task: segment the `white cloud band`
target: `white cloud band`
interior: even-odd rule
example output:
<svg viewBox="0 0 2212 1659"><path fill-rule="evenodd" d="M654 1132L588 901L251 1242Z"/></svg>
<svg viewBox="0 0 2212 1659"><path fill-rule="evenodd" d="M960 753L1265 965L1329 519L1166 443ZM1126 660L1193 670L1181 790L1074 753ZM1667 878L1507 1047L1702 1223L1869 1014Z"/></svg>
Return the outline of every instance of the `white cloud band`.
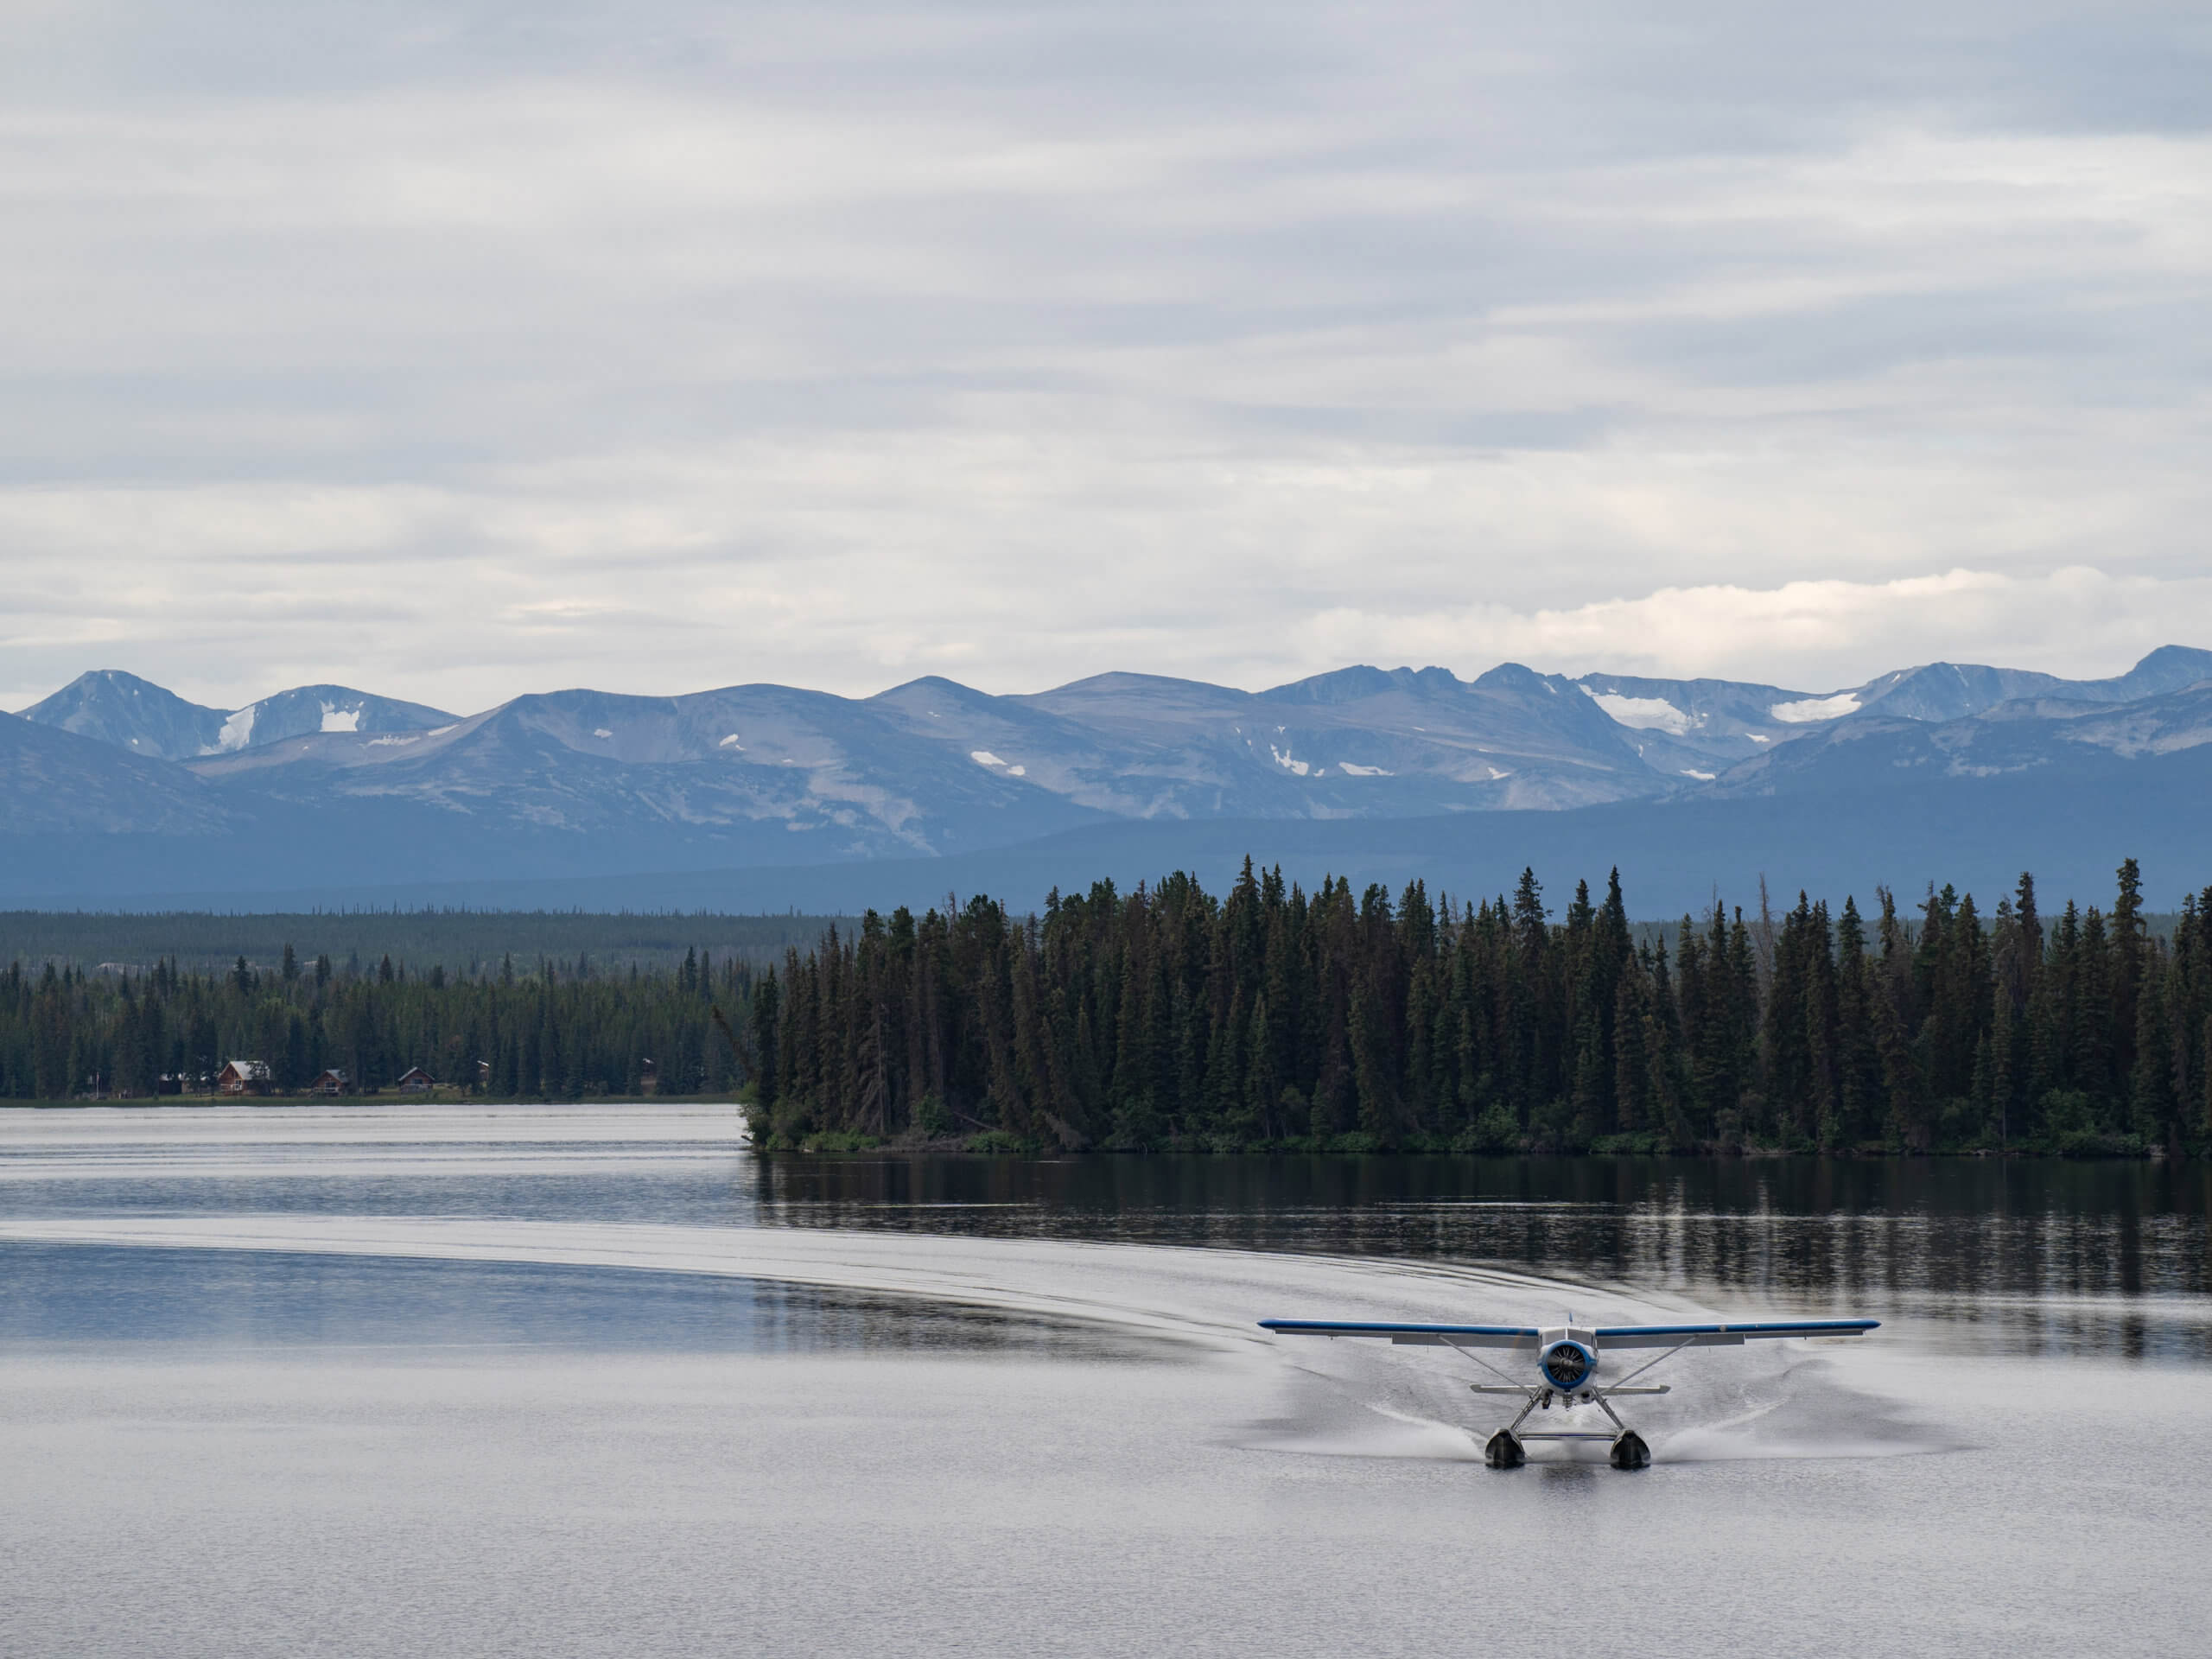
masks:
<svg viewBox="0 0 2212 1659"><path fill-rule="evenodd" d="M0 201L17 256L0 264L0 690L18 705L92 664L128 666L229 706L291 681L346 680L462 708L556 683L664 690L761 677L859 691L932 669L1007 690L1118 666L1262 684L1357 659L1728 672L1817 690L1937 655L2095 672L2167 639L2207 641L2212 176L2201 37L2152 10L2103 26L2097 54L2059 53L2009 9L1865 7L1811 24L1789 11L1395 8L900 8L823 13L645 0L623 12L307 5L299 31L125 3L45 10L0 67Z"/></svg>

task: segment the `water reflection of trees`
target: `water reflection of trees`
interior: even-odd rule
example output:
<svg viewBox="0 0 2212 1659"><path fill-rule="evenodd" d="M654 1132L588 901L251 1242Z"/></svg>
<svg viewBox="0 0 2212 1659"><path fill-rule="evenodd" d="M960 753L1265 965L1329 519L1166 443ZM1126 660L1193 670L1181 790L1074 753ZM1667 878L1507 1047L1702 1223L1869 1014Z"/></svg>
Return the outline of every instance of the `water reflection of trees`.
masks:
<svg viewBox="0 0 2212 1659"><path fill-rule="evenodd" d="M1452 1259L1797 1309L1852 1309L1936 1322L1959 1337L2021 1350L2212 1357L2212 1165L2181 1162L1948 1160L1198 1157L944 1158L767 1158L755 1166L761 1214L772 1224L880 1228Z"/></svg>

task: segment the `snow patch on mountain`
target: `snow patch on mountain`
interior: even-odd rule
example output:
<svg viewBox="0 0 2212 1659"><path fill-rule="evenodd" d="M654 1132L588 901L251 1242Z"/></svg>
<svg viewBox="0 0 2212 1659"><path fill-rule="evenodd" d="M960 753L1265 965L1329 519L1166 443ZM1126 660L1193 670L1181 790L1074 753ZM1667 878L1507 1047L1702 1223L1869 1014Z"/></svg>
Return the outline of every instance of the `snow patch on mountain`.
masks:
<svg viewBox="0 0 2212 1659"><path fill-rule="evenodd" d="M1615 693L1589 693L1594 700L1617 723L1636 729L1659 730L1678 737L1688 733L1697 721L1689 715L1662 698L1630 696Z"/></svg>
<svg viewBox="0 0 2212 1659"><path fill-rule="evenodd" d="M226 753L245 748L250 744L258 708L257 703L233 712L225 721L218 735L216 744L207 753Z"/></svg>
<svg viewBox="0 0 2212 1659"><path fill-rule="evenodd" d="M1339 770L1347 775L1357 777L1389 777L1396 775L1394 772L1377 766L1368 766L1341 761L1338 763Z"/></svg>
<svg viewBox="0 0 2212 1659"><path fill-rule="evenodd" d="M358 733L361 710L357 707L352 709L343 709L332 703L325 702L321 705L321 715L320 729L325 733L344 732Z"/></svg>
<svg viewBox="0 0 2212 1659"><path fill-rule="evenodd" d="M1857 712L1862 705L1856 693L1845 691L1828 697L1807 699L1772 705L1768 712L1774 719L1789 724L1812 723L1840 718Z"/></svg>
<svg viewBox="0 0 2212 1659"><path fill-rule="evenodd" d="M1310 763L1295 759L1289 753L1277 748L1271 743L1269 747L1269 752L1276 764L1300 778L1307 777L1312 770ZM1280 732L1284 728L1278 727Z"/></svg>
<svg viewBox="0 0 2212 1659"><path fill-rule="evenodd" d="M988 750L970 751L970 760L988 767L1004 770L1011 777L1026 777L1026 766L1008 763Z"/></svg>

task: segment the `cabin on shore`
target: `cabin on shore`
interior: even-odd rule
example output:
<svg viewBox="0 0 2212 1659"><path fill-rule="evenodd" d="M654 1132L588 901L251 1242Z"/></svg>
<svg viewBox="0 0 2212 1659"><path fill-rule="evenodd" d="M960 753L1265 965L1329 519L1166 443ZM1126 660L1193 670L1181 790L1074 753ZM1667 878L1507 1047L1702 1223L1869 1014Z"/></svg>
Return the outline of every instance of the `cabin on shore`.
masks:
<svg viewBox="0 0 2212 1659"><path fill-rule="evenodd" d="M397 1079L394 1086L397 1091L404 1093L426 1093L435 1087L435 1080L420 1065L410 1068Z"/></svg>
<svg viewBox="0 0 2212 1659"><path fill-rule="evenodd" d="M269 1065L264 1061L233 1059L226 1062L216 1077L217 1092L227 1096L262 1096L270 1093L270 1072Z"/></svg>
<svg viewBox="0 0 2212 1659"><path fill-rule="evenodd" d="M335 1096L351 1093L353 1090L350 1077L346 1071L337 1068L326 1068L308 1084L307 1093L315 1096Z"/></svg>
<svg viewBox="0 0 2212 1659"><path fill-rule="evenodd" d="M657 1094L658 1080L657 1063L651 1058L642 1058L639 1065L638 1084L640 1094Z"/></svg>

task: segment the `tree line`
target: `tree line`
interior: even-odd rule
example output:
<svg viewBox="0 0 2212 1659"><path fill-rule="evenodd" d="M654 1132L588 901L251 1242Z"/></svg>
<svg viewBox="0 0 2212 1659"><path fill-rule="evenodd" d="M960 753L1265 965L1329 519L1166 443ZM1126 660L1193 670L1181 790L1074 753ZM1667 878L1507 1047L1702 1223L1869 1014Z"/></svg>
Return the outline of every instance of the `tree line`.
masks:
<svg viewBox="0 0 2212 1659"><path fill-rule="evenodd" d="M761 967L780 961L789 945L810 946L837 916L479 911L449 907L252 913L0 911L0 963L17 957L36 968L47 963L92 969L174 961L188 969L220 973L241 954L257 968L274 967L288 944L302 958L327 953L341 967L373 968L386 955L426 973L433 965L475 976L510 954L527 961L586 958L598 966L676 970L687 952L740 957Z"/></svg>
<svg viewBox="0 0 2212 1659"><path fill-rule="evenodd" d="M986 897L948 911L868 915L761 978L751 1001L753 1125L761 1144L831 1146L954 1138L1005 1147L1654 1151L1713 1150L2181 1152L2212 1150L2212 887L2186 901L2169 939L2151 935L2133 859L2120 867L2113 905L2043 916L2029 874L1986 916L1972 895L1932 887L1913 912L1878 889L1873 915L1800 897L1783 915L1713 909L1639 944L1615 873L1601 899L1584 882L1556 918L1531 870L1511 894L1471 904L1328 880L1312 894L1250 863L1223 898L1181 874L1124 894L1105 881L1019 920Z"/></svg>
<svg viewBox="0 0 2212 1659"><path fill-rule="evenodd" d="M286 945L280 967L100 972L15 963L0 974L0 1098L42 1099L205 1091L226 1059L261 1060L276 1092L299 1090L329 1067L372 1093L417 1065L447 1085L503 1099L728 1092L741 1084L761 1146L960 1143L981 1147L1530 1150L2025 1150L2075 1153L2212 1152L2212 888L2186 900L2167 938L2152 936L2131 859L2110 905L2042 916L2028 875L1986 917L1972 895L1934 888L1910 912L1878 889L1872 915L1799 898L1784 914L1714 908L1666 931L1630 926L1618 877L1554 915L1532 871L1507 895L1471 904L1325 880L1313 894L1251 867L1218 899L1181 874L1124 894L1107 881L1019 919L987 897L940 911L870 914L761 974L742 957L691 950L668 970L509 957L472 971L302 959Z"/></svg>
<svg viewBox="0 0 2212 1659"><path fill-rule="evenodd" d="M472 973L449 973L442 963L415 973L385 956L372 968L336 965L327 954L305 962L287 944L279 965L259 970L240 957L222 974L184 970L165 957L146 972L86 973L72 966L31 970L18 960L0 974L0 1098L57 1100L92 1095L125 1097L207 1092L228 1060L261 1061L273 1093L303 1090L327 1067L345 1071L353 1090L374 1093L417 1066L442 1084L493 1097L563 1099L638 1094L650 1077L660 1093L726 1093L742 1079L732 1044L715 1027L718 1007L742 1022L755 974L745 959L689 950L672 971L605 970L586 957L518 968L511 956Z"/></svg>

